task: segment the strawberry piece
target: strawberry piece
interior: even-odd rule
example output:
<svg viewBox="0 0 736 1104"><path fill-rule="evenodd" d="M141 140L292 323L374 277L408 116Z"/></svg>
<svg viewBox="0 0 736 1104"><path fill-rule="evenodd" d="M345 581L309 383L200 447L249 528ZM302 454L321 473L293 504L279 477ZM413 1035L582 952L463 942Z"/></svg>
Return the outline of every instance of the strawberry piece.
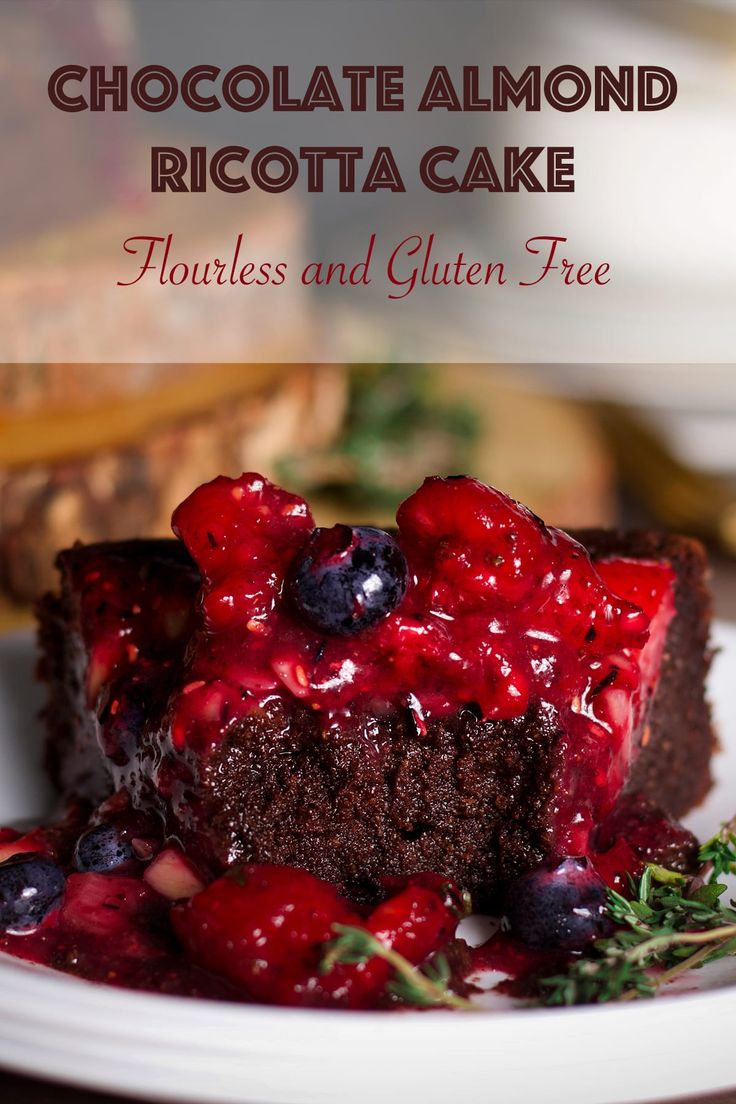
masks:
<svg viewBox="0 0 736 1104"><path fill-rule="evenodd" d="M302 870L272 865L246 865L232 870L185 904L172 909L173 927L190 957L200 965L241 985L255 998L270 1002L277 986L282 985L282 974L287 976L287 986L317 965L319 947L334 937L332 925L336 923L353 924L361 921L332 886Z"/></svg>
<svg viewBox="0 0 736 1104"><path fill-rule="evenodd" d="M398 891L375 908L366 921L367 928L386 946L394 949L415 965L419 964L454 937L457 924L467 911L465 902L456 887L446 877L425 872L406 879L386 880L386 888L394 888Z"/></svg>
<svg viewBox="0 0 736 1104"><path fill-rule="evenodd" d="M278 1005L373 1007L386 1001L386 985L392 975L391 967L378 956L357 964L337 964L324 976L319 969L327 944L336 938L335 923L364 928L389 948L393 948L417 966L452 938L460 915L459 893L442 878L425 874L404 882L400 891L376 908L365 922L331 885L301 870L269 865L252 865L236 868L186 904L173 907L172 926L193 962L243 987L251 998Z"/></svg>
<svg viewBox="0 0 736 1104"><path fill-rule="evenodd" d="M143 956L159 951L159 941L155 934L165 915L166 903L139 878L116 876L108 874L71 874L67 880L66 894L60 915L60 924L71 939L80 938L86 943L93 940L114 941L115 956Z"/></svg>
<svg viewBox="0 0 736 1104"><path fill-rule="evenodd" d="M419 966L454 938L458 921L465 913L464 903L457 889L440 875L421 874L405 879L387 879L386 888L393 888L397 891L376 907L363 924L386 948L394 950L413 965ZM338 966L326 977L320 980L322 991L332 999L354 1008L373 1008L386 995L386 987L394 975L391 965L376 955L363 964Z"/></svg>

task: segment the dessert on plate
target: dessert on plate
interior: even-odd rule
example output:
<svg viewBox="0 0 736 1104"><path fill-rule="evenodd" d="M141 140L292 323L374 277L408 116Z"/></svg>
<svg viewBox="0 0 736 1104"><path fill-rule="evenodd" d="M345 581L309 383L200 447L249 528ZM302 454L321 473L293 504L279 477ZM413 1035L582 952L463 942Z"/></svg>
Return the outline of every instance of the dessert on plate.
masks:
<svg viewBox="0 0 736 1104"><path fill-rule="evenodd" d="M114 790L126 790L137 806L157 811L170 833L215 871L235 861L273 861L302 867L349 889L382 877L432 869L458 881L484 904L500 886L550 853L585 854L594 828L611 809L627 783L679 817L706 794L713 738L704 694L709 610L703 550L685 538L593 532L580 534L583 544L545 526L525 509L473 479L429 480L400 507L396 534L362 526L315 530L306 503L253 474L237 480L219 479L195 491L173 514L180 541L88 546L61 553L62 596L42 606L42 630L52 694L49 751L55 777L69 794L98 801Z"/></svg>
<svg viewBox="0 0 736 1104"><path fill-rule="evenodd" d="M64 824L0 843L13 874L39 850L59 873L46 918L4 938L4 947L56 965L81 957L78 934L98 911L95 902L116 879L131 882L119 899L139 941L161 940L147 967L118 964L124 983L202 993L213 975L229 995L287 1003L374 1006L386 997L382 947L397 948L416 966L439 950L457 967L464 954L454 934L469 892L476 908L494 909L531 871L563 869L591 900L588 938L605 930L592 881L618 886L649 859L686 872L693 863L697 842L672 822L706 795L714 738L704 691L710 614L705 553L696 541L651 532L557 531L512 499L470 477L430 478L400 506L393 531L360 525L315 528L307 502L253 473L200 486L173 513L175 539L78 546L60 553L61 591L40 603L41 673L48 683L48 766L71 811ZM255 935L265 910L281 916L270 933L278 968L258 970ZM101 840L104 864L81 860L79 839ZM579 951L574 935L559 947ZM186 970L176 966L183 945Z"/></svg>

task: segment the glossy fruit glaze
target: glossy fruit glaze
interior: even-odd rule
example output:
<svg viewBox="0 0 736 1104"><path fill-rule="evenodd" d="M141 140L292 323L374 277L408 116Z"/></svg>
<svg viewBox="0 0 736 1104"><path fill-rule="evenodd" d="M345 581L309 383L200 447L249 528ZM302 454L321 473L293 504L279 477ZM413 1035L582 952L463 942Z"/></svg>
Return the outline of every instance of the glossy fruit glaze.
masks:
<svg viewBox="0 0 736 1104"><path fill-rule="evenodd" d="M113 762L135 766L134 734L144 726L147 703L173 688L169 712L173 745L183 760L194 762L272 697L308 706L323 717L326 735L349 712L410 709L419 734L434 720L470 703L488 721L550 710L561 731L554 804L550 814L551 849L557 856L590 854L596 877L622 890L647 860L687 863L695 841L638 799L629 799L593 834L591 830L611 809L625 780L650 696L654 691L673 604L673 572L667 564L620 560L592 564L584 548L499 492L468 478L429 480L400 508L395 538L339 533L340 541L317 537L307 505L254 474L235 480L221 478L200 488L177 510L173 524L202 572L201 619L193 601L200 577L186 562L174 573L151 562L108 574L91 557L85 561L79 593L82 634L89 656L86 696L100 716L102 746ZM438 875L424 874L386 884L384 899L369 909L304 871L266 865L236 866L217 879L160 836L160 822L130 805L121 791L89 820L81 811L56 828L0 833L0 891L15 892L18 856L46 855L64 876L64 894L38 925L22 934L0 936L2 950L95 980L160 991L300 1005L383 1007L394 1003L386 988L391 974L383 960L337 966L326 976L318 968L335 922L362 927L417 966L452 943L461 908L459 892ZM342 601L351 576L344 551L379 542L385 613L352 617L348 636L333 611L314 608L319 573L339 566ZM498 936L474 957L531 981L542 960L509 936ZM363 559L359 583L364 595L372 584ZM191 638L184 675L179 666Z"/></svg>
<svg viewBox="0 0 736 1104"><path fill-rule="evenodd" d="M324 972L325 955L340 923L366 932L414 966L424 967L441 951L451 967L451 989L468 994L478 981L487 989L491 972L499 989L521 999L536 996L540 979L558 971L570 955L569 931L598 900L599 878L628 895L632 886L626 875L638 876L647 860L691 871L697 843L693 836L643 799L628 797L601 828L595 878L585 860L565 859L550 879L549 866L522 877L510 887L512 931L498 930L489 941L472 951L455 932L468 903L451 881L432 873L384 880L382 899L370 906L350 901L329 884L303 870L266 864L237 865L210 882L189 858L158 834L156 820L131 808L124 795L115 795L91 816L78 806L57 824L25 832L0 828L0 951L89 980L122 987L187 996L292 1006L359 1009L408 1007L411 1002L392 994L393 968L376 954L361 963L337 963ZM50 868L54 875L54 893L24 901L17 885L17 863L27 868L27 886L48 890ZM573 872L560 893L559 874L566 870ZM22 923L7 923L7 915L22 916ZM601 934L596 922L584 938ZM85 843L96 832L97 848Z"/></svg>
<svg viewBox="0 0 736 1104"><path fill-rule="evenodd" d="M105 828L123 844L116 869L109 866L109 853L101 856L102 869L79 871L77 832L90 832L83 819L74 815L52 830L40 828L24 836L10 830L0 831L0 951L90 980L118 986L180 995L308 1007L389 1008L408 1005L388 991L393 970L377 955L359 963L338 963L325 972L321 967L329 944L336 938L335 923L363 930L419 967L440 951L453 953L456 926L466 911L463 896L449 881L432 873L387 881L383 899L369 909L345 899L333 886L302 870L264 864L237 866L205 887L194 865L177 849L150 837L150 825L133 811L107 806ZM36 891L35 907L24 900L17 884L19 869L26 870L26 890ZM16 904L23 923L3 923ZM52 872L55 892L42 897Z"/></svg>
<svg viewBox="0 0 736 1104"><path fill-rule="evenodd" d="M114 718L120 709L113 690L120 681L165 687L194 630L195 622L195 600L199 584L196 568L185 561L174 570L155 555L155 542L142 542L142 557L116 556L114 546L103 546L99 553L93 545L74 561L74 584L79 606L79 625L86 648L85 687L89 706ZM111 720L111 749L121 751L115 744L116 723ZM144 548L153 549L146 557Z"/></svg>
<svg viewBox="0 0 736 1104"><path fill-rule="evenodd" d="M581 545L505 495L469 477L428 479L398 510L395 539L409 569L404 598L380 620L349 636L316 630L301 614L293 593L293 576L315 527L307 503L252 473L235 480L221 477L197 489L175 512L173 526L201 569L203 625L195 638L182 688L174 695L170 714L172 746L181 754L201 756L223 739L231 726L260 711L273 696L302 703L321 715L326 733L346 714L408 708L421 735L431 721L472 704L486 721L518 717L528 710L552 712L561 731L555 804L549 813L553 849L562 854L584 854L593 824L611 809L628 775L636 730L654 686L672 606L673 571L667 564L623 561L594 565Z"/></svg>
<svg viewBox="0 0 736 1104"><path fill-rule="evenodd" d="M693 874L697 868L698 842L696 836L644 797L633 793L624 795L593 835L590 860L567 858L556 866L551 860L513 882L507 893L507 924L498 928L488 940L471 951L465 980L522 999L538 997L542 991L540 980L563 971L574 956L575 939L569 939L572 933L579 935L578 950L605 933L605 914L600 928L593 908L603 885L629 898L647 863L655 863L683 874ZM572 876L560 878L567 870Z"/></svg>

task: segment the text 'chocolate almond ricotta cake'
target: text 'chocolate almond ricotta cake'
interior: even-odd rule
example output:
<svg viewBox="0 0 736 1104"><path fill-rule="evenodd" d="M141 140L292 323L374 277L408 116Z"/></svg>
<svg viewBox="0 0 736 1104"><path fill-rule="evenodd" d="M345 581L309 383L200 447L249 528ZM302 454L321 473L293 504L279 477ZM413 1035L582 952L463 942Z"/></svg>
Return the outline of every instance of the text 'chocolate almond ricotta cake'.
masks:
<svg viewBox="0 0 736 1104"><path fill-rule="evenodd" d="M710 784L709 766L714 740L703 686L709 663L710 608L704 550L692 539L649 532L586 531L569 534L551 528L509 497L469 477L429 478L398 510L396 530L341 525L316 529L306 502L253 473L234 479L221 477L195 490L173 514L174 539L79 545L58 555L62 590L40 603L41 670L48 683L48 764L62 794L95 803L120 790L139 808L159 814L166 833L214 874L236 861L280 863L305 869L366 900L384 876L434 870L471 892L476 906L491 905L506 883L551 855L590 855L597 847L597 829L624 794L640 794L677 817L702 800Z"/></svg>

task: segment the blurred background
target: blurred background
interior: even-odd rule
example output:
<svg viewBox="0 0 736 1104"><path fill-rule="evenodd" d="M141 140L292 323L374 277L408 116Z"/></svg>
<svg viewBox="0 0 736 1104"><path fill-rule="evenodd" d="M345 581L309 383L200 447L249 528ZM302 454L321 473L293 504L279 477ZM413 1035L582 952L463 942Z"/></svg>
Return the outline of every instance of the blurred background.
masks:
<svg viewBox="0 0 736 1104"><path fill-rule="evenodd" d="M642 364L729 364L736 348L736 227L732 199L736 167L736 4L731 0L278 0L4 0L0 4L0 194L0 361L20 363L404 362L622 365L621 385L627 389ZM369 94L366 112L272 112L270 100L258 111L196 113L177 102L164 111L59 112L46 95L49 74L68 60L84 65L168 66L181 77L192 64L212 63L225 72L237 64L288 65L291 96L303 96L315 64L327 64L344 97L343 64L403 65L405 110L378 113ZM512 107L504 112L416 111L432 66L442 62L461 89L464 65L478 66L482 95L490 92L491 66L504 63L515 75L537 62L545 74L557 65L663 65L678 77L678 98L664 111L559 112L543 102L539 112ZM254 186L247 193L151 193L151 146L203 146L211 152L231 143L256 151L266 146L363 146L355 193L338 193L335 165L326 167L324 192L308 193L303 173L289 191L268 195ZM456 145L463 170L475 145L487 146L500 165L504 146L573 146L576 192L434 194L422 185L417 172L422 153L436 144ZM279 287L160 286L155 273L128 287L140 264L121 247L132 234L174 235L172 262L230 258L238 233L244 234L242 259L288 263L288 279ZM435 259L507 263L506 286L419 286L401 301L387 299L386 263L394 247L408 235L435 236ZM578 262L610 263L612 281L605 287L567 287L555 277L529 289L517 284L539 272L524 243L540 233L565 236L565 255ZM371 286L304 287L298 277L306 261L360 261L371 233L377 235ZM362 179L377 146L393 149L407 191L362 193ZM609 389L618 383L602 370L594 372Z"/></svg>
<svg viewBox="0 0 736 1104"><path fill-rule="evenodd" d="M553 524L569 527L603 524L663 525L703 536L714 552L720 610L736 617L736 376L736 229L732 196L736 165L736 3L731 0L514 0L373 4L245 0L4 0L0 8L0 130L4 150L0 193L0 625L15 624L52 580L54 552L71 542L168 533L171 510L198 482L255 468L311 497L319 520L389 521L398 503L428 473L471 472L520 498ZM336 118L186 112L64 115L49 107L45 81L54 67L68 60L132 66L159 61L180 72L194 62L292 64L295 87L316 62L405 64L409 104L432 64L544 64L663 64L678 73L677 103L664 114L486 115L403 114ZM172 232L195 258L216 255L245 230L249 258L346 257L373 227L386 242L416 231L441 233L449 248L497 258L532 232L568 232L582 258L600 253L615 264L617 283L597 296L492 297L485 289L434 289L397 305L341 288L310 291L297 284L209 295L206 289L117 288L121 240L132 232ZM391 143L406 166L437 140L460 146L565 142L577 147L576 196L431 196L409 175L406 196L310 195L301 187L279 196L149 195L148 162L152 142L249 145L354 142L357 134L365 148Z"/></svg>
<svg viewBox="0 0 736 1104"><path fill-rule="evenodd" d="M736 613L736 451L733 434L720 424L730 416L716 404L717 380L698 405L693 375L674 369L642 369L652 388L590 388L588 376L530 368L466 365L66 365L0 365L0 626L24 620L34 599L52 584L55 551L74 542L169 534L172 508L199 483L219 475L256 469L310 498L319 524L343 521L391 523L398 503L429 474L471 473L522 500L551 523L567 528L615 524L664 526L701 536L713 550L721 614Z"/></svg>

